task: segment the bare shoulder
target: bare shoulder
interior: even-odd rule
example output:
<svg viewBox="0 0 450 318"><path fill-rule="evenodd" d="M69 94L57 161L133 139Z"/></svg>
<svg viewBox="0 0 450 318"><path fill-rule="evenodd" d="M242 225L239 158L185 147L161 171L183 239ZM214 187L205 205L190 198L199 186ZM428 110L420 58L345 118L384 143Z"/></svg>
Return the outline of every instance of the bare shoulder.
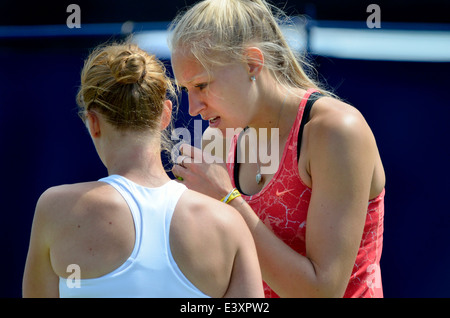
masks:
<svg viewBox="0 0 450 318"><path fill-rule="evenodd" d="M311 187L312 183L311 174L312 174L311 167L312 162L317 162L331 160L324 165L328 166L331 164L341 165L343 161L349 163L352 154L358 160L366 163L368 169L372 169L377 164L380 168L377 170L382 170L375 138L371 130L364 117L357 108L337 99L329 97L324 97L317 100L314 105L311 112L311 117L305 128L302 143L301 155L299 159L299 173L306 184Z"/></svg>
<svg viewBox="0 0 450 318"><path fill-rule="evenodd" d="M245 224L241 216L235 209L230 206L203 194L187 189L177 204L178 213L176 215L177 220L183 223L184 227L189 226L195 227L199 230L199 234L203 234L207 235L213 230L225 233L232 233L236 227L245 226Z"/></svg>
<svg viewBox="0 0 450 318"><path fill-rule="evenodd" d="M327 134L328 136L345 137L366 138L372 136L371 130L362 114L357 108L337 99L329 97L324 97L316 101L311 113L311 119L308 125L310 130L314 129L314 137L318 132L319 136L323 136L323 134Z"/></svg>
<svg viewBox="0 0 450 318"><path fill-rule="evenodd" d="M311 112L311 120L305 125L304 136L305 148L302 144L302 155L299 161L299 172L306 183L312 185L313 164L316 168L316 177L324 172L324 166L328 169L335 167L339 171L348 171L341 178L352 175L348 172L352 171L360 176L365 175L365 184L370 184L370 197L372 198L378 194L384 186L385 180L383 167L374 135L364 117L357 108L341 101L330 97L323 97L316 101ZM330 174L329 169L326 174Z"/></svg>
<svg viewBox="0 0 450 318"><path fill-rule="evenodd" d="M170 245L174 259L186 277L204 293L213 297L222 297L228 289L233 270L235 257L242 243L239 233L244 229L244 221L235 209L221 202L191 190L186 190L178 202L172 220L170 230Z"/></svg>
<svg viewBox="0 0 450 318"><path fill-rule="evenodd" d="M40 197L37 204L37 212L42 213L56 221L59 219L64 219L78 210L82 210L86 207L98 207L106 204L111 205L119 202L116 198L114 189L110 187L106 184L101 182L84 182L86 183L69 184L52 187L46 190Z"/></svg>
<svg viewBox="0 0 450 318"><path fill-rule="evenodd" d="M326 155L341 155L345 157L350 154L348 151L353 153L357 152L363 158L371 157L373 160L378 154L377 148L374 136L364 117L358 109L348 104L333 98L325 97L318 100L315 104L311 112L311 119L305 126L304 137L308 146L305 150L310 160L312 156L317 158Z"/></svg>
<svg viewBox="0 0 450 318"><path fill-rule="evenodd" d="M133 220L127 204L120 194L111 186L102 182L88 182L54 187L44 192L38 202L35 219L35 223L45 225L39 229L40 235L45 235L49 247L52 252L52 263L54 271L60 276L68 275L65 270L68 264L75 263L83 267L83 278L91 278L100 276L109 272L121 264L127 258L131 251L134 243L134 229Z"/></svg>
<svg viewBox="0 0 450 318"><path fill-rule="evenodd" d="M93 204L99 205L103 199L97 195L99 188L103 185L96 182L61 185L52 187L43 192L36 205L33 225L37 232L47 240L49 246L59 239L63 233L68 233L67 229L75 223L85 222L84 220L92 209Z"/></svg>
<svg viewBox="0 0 450 318"><path fill-rule="evenodd" d="M55 225L55 221L59 219L63 220L66 217L70 210L70 206L75 204L82 195L82 189L85 188L84 184L73 184L69 185L60 185L52 187L43 192L39 198L36 207L35 221L38 218L44 218L49 221L48 225Z"/></svg>

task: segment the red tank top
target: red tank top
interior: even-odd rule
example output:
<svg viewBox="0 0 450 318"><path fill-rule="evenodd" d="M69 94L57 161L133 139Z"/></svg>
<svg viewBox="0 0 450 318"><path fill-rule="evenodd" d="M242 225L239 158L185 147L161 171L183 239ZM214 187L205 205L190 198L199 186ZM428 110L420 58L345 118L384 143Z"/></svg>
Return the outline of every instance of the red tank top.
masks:
<svg viewBox="0 0 450 318"><path fill-rule="evenodd" d="M316 90L308 90L300 103L295 122L288 137L277 172L270 181L260 192L250 196L242 195L265 225L279 238L301 255L306 256L305 236L307 227L307 215L312 189L305 185L300 177L298 170L297 151L297 138L305 106L309 96ZM379 264L381 255L383 238L384 200L385 189L377 197L369 201L365 226L360 246L349 282L344 297L383 297L380 268ZM232 140L227 162L227 167L233 186L237 186L234 177L235 157L238 135L235 135ZM265 282L264 282L265 297L279 297Z"/></svg>

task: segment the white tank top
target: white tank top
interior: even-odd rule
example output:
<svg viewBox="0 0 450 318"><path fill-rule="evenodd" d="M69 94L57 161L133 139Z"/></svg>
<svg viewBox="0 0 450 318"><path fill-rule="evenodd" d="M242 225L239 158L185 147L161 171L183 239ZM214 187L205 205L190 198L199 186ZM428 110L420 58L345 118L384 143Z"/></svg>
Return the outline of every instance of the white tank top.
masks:
<svg viewBox="0 0 450 318"><path fill-rule="evenodd" d="M172 180L159 188L147 188L139 185L121 176L112 175L99 180L107 183L114 187L125 199L131 211L134 222L136 235L134 248L129 258L119 267L110 273L98 278L75 280L70 278L77 277L73 274L69 279L59 278L59 291L60 297L107 298L121 297L169 298L210 297L203 293L186 278L177 265L172 256L169 241L169 233L172 216L176 205L181 195L188 188Z"/></svg>

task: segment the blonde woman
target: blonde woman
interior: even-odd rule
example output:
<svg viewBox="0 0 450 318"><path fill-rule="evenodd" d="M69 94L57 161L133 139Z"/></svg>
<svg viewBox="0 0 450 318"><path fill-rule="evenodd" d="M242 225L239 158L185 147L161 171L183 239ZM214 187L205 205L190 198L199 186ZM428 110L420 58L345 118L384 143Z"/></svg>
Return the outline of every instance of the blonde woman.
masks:
<svg viewBox="0 0 450 318"><path fill-rule="evenodd" d="M166 92L173 92L171 81L166 77L164 66L154 57L132 44L125 43L102 46L93 51L85 63L81 76L81 85L77 98L82 116L100 158L108 170L108 176L98 181L52 187L42 194L37 204L23 283L23 296L29 297L262 297L263 293L260 270L252 237L240 215L230 206L190 190L168 177L161 162L161 147L162 133L171 121L172 102L166 98Z"/></svg>
<svg viewBox="0 0 450 318"><path fill-rule="evenodd" d="M304 61L290 49L280 29L279 17L284 14L263 0L203 0L178 16L171 26L172 64L177 83L189 93L189 113L209 121L209 127L204 134L204 141L217 140L217 130L230 141L229 152L221 158L226 164L193 161L191 157L200 157L199 150L186 146L181 149L184 155L182 164L174 166L173 173L181 178L188 187L220 200L231 194L238 197L228 203L239 211L253 234L263 275L266 297L382 297L380 263L383 230L385 182L384 170L373 134L360 112L320 87L317 83L308 77ZM268 169L271 164L263 154L279 153L275 169ZM237 132L230 137L226 129ZM250 160L251 154L256 155L256 160ZM257 142L249 142L256 135ZM221 147L206 147L215 150Z"/></svg>

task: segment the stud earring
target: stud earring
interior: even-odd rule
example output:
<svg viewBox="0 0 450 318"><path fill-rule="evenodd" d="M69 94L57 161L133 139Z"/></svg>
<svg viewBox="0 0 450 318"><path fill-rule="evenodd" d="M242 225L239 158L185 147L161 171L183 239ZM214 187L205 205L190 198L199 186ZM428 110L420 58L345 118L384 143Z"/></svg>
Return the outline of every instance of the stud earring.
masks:
<svg viewBox="0 0 450 318"><path fill-rule="evenodd" d="M250 77L251 82L252 81L256 81L256 77L254 75Z"/></svg>

